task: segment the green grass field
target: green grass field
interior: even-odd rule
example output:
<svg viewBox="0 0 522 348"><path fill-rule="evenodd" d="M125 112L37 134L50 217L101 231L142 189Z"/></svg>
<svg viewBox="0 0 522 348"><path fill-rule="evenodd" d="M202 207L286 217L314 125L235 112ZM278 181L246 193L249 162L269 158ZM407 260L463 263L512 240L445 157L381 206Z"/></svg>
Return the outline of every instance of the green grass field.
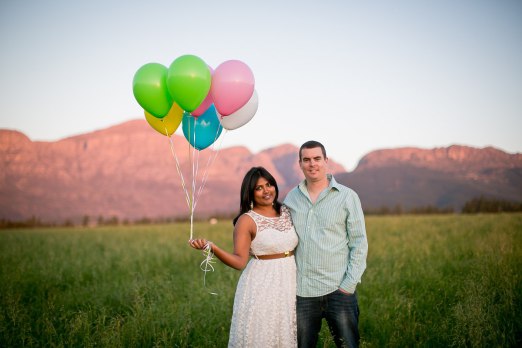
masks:
<svg viewBox="0 0 522 348"><path fill-rule="evenodd" d="M188 247L189 224L93 228L20 229L0 231L0 347L226 347L235 287L240 273L217 262L213 273L207 274L205 288L199 264L203 259L202 253ZM361 313L360 324L363 347L513 347L522 345L522 214L500 214L496 215L378 216L366 217L369 246L368 267L358 290ZM231 251L231 221L224 221L214 225L199 222L195 226L195 236L205 236ZM334 346L324 324L319 346L328 347Z"/></svg>

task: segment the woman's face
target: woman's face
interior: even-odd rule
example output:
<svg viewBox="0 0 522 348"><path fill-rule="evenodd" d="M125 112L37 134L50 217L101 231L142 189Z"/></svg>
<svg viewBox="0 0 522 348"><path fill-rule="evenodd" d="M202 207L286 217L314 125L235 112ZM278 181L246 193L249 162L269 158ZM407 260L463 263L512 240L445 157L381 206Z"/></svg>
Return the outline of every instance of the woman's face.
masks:
<svg viewBox="0 0 522 348"><path fill-rule="evenodd" d="M275 199L276 194L276 190L275 186L271 185L265 178L261 177L258 180L254 189L254 202L256 206L271 206Z"/></svg>

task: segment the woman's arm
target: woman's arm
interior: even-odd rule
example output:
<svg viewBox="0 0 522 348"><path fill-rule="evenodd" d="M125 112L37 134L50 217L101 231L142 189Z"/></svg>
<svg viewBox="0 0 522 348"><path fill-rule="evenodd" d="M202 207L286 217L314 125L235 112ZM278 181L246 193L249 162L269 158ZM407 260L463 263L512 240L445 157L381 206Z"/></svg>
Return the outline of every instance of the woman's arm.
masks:
<svg viewBox="0 0 522 348"><path fill-rule="evenodd" d="M213 243L208 241L205 239L198 239L190 240L189 243L194 249L204 249L208 242L210 243L211 249L215 256L228 266L235 269L240 270L244 269L249 259L249 252L252 238L255 234L256 227L254 221L247 215L242 215L237 222L234 229L234 252L230 253L222 249Z"/></svg>

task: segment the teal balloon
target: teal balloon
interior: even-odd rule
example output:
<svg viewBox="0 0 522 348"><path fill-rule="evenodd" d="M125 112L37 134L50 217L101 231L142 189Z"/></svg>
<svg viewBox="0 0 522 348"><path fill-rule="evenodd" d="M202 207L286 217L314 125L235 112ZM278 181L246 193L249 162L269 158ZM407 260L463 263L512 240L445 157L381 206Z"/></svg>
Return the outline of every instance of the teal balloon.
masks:
<svg viewBox="0 0 522 348"><path fill-rule="evenodd" d="M137 101L143 109L152 115L158 118L162 118L168 114L171 108L173 101L168 91L167 82L168 69L164 66L158 63L148 63L139 68L135 74L133 80L133 93Z"/></svg>
<svg viewBox="0 0 522 348"><path fill-rule="evenodd" d="M202 150L213 144L217 140L221 133L223 128L220 123L216 109L213 104L199 117L195 117L185 112L182 121L182 127L184 135L188 142L197 150Z"/></svg>

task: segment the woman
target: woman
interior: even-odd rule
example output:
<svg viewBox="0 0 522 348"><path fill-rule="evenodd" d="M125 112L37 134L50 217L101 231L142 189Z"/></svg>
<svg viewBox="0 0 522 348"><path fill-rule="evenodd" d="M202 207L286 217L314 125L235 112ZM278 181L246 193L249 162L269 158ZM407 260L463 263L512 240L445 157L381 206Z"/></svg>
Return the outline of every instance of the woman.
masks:
<svg viewBox="0 0 522 348"><path fill-rule="evenodd" d="M298 240L288 209L278 202L278 189L276 181L270 173L262 167L253 167L246 174L241 185L240 212L234 220L234 253L229 253L206 239L197 239L188 241L193 248L204 249L208 244L217 258L230 267L243 271L238 282L235 296L228 347L297 347L295 310L296 292L296 268L293 253Z"/></svg>

